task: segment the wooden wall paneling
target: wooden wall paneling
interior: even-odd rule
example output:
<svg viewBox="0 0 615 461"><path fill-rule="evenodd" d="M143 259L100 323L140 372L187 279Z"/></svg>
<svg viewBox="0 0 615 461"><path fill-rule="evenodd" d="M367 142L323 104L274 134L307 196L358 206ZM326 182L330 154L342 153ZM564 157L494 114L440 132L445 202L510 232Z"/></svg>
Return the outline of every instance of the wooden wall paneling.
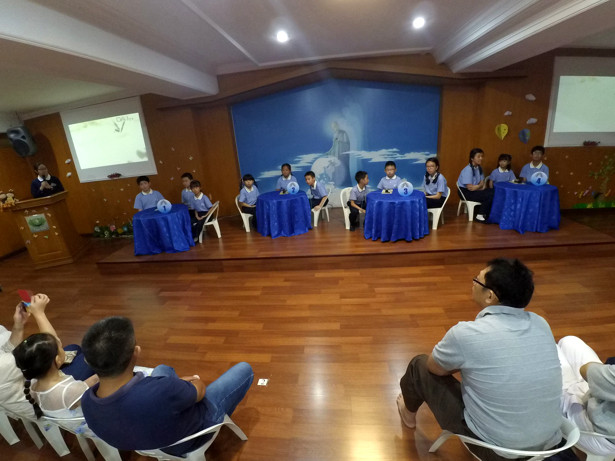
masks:
<svg viewBox="0 0 615 461"><path fill-rule="evenodd" d="M238 215L234 200L239 191L239 184L240 174L249 172L240 172L235 143L230 106L220 105L200 110L195 112L199 141L201 148L201 158L204 169L204 190L208 193L212 193L214 201L220 200L220 216Z"/></svg>

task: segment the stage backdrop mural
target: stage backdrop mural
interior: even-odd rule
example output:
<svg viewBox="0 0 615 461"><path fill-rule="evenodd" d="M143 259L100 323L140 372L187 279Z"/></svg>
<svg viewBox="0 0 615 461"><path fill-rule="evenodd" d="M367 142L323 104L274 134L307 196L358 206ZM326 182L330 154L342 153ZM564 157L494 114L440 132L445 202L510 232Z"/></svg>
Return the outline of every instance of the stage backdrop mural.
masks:
<svg viewBox="0 0 615 461"><path fill-rule="evenodd" d="M359 170L367 170L370 180L370 190L374 190L383 174L385 161L396 161L398 176L410 181L415 187L420 187L425 170L424 165L427 158L436 155L439 122L440 88L435 86L423 86L364 81L331 79L233 105L232 112L241 175L249 173L255 176L260 192L273 191L283 163L290 163L294 174L303 190L309 190L303 175L310 170L315 172L317 180L325 183L331 191L330 198L334 206L339 206L339 190L355 185L354 174Z"/></svg>

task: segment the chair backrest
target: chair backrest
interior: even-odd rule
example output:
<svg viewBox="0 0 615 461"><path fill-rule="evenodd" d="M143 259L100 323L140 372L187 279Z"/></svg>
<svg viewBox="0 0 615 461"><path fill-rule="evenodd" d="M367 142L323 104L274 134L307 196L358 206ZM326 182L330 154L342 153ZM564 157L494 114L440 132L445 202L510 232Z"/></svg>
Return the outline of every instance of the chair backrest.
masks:
<svg viewBox="0 0 615 461"><path fill-rule="evenodd" d="M238 194L235 198L235 204L239 212L242 213L242 210L239 204L239 196Z"/></svg>
<svg viewBox="0 0 615 461"><path fill-rule="evenodd" d="M349 199L350 193L352 189L351 187L348 187L341 190L340 195L341 206L346 209L348 207L347 203Z"/></svg>
<svg viewBox="0 0 615 461"><path fill-rule="evenodd" d="M447 186L447 196L445 197L445 201L443 203L441 208L444 208L450 196L451 192L450 187Z"/></svg>
<svg viewBox="0 0 615 461"><path fill-rule="evenodd" d="M461 435L457 435L463 442L487 448L500 453L504 453L519 456L532 457L527 461L538 461L549 457L559 452L567 450L576 444L580 437L580 432L577 426L568 420L563 418L560 428L563 436L566 440L566 444L561 447L549 450L520 450L505 448L490 444L474 438Z"/></svg>
<svg viewBox="0 0 615 461"><path fill-rule="evenodd" d="M219 201L216 201L208 211L205 217L205 221L204 225L206 225L209 223L217 220L219 205Z"/></svg>
<svg viewBox="0 0 615 461"><path fill-rule="evenodd" d="M463 201L467 201L467 199L465 197L458 184L456 184L459 196L460 196Z"/></svg>

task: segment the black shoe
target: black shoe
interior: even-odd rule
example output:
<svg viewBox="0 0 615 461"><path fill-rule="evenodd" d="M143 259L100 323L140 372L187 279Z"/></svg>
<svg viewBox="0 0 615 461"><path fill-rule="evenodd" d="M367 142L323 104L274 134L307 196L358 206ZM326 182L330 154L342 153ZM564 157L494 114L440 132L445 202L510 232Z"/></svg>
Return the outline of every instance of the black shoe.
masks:
<svg viewBox="0 0 615 461"><path fill-rule="evenodd" d="M354 232L356 228L354 227L356 226L350 226L349 230Z"/></svg>

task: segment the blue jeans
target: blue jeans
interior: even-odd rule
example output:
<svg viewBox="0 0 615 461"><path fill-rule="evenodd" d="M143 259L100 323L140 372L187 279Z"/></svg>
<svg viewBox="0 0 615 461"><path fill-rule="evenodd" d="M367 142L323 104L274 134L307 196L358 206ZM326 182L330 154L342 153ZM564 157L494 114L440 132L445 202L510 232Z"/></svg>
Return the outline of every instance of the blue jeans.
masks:
<svg viewBox="0 0 615 461"><path fill-rule="evenodd" d="M240 362L232 367L206 387L205 395L202 401L207 407L205 427L222 422L224 418L225 414L231 415L244 397L253 382L254 374L250 365L245 362ZM155 377L157 376L178 377L174 369L166 365L158 365L152 372L151 376Z"/></svg>

